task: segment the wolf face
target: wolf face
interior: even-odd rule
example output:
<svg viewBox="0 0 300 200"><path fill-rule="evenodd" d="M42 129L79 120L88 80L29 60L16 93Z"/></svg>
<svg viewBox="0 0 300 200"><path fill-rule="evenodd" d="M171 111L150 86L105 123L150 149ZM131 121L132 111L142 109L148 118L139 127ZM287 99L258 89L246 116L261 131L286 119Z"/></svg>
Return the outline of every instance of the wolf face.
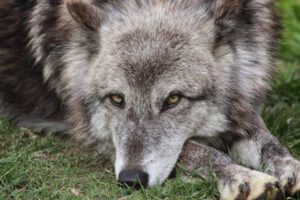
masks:
<svg viewBox="0 0 300 200"><path fill-rule="evenodd" d="M224 117L216 104L211 101L214 97L213 91L214 63L209 59L210 55L206 56L201 54L205 54L205 49L200 50L200 45L189 44L189 36L181 36L177 33L163 32L163 30L155 30L151 32L141 30L126 34L116 41L101 41L106 52L100 53L99 58L95 63L93 71L95 75L93 82L95 88L99 88L97 95L100 99L95 113L92 118L94 128L99 123L107 124L108 130L99 130L103 132L109 131L113 138L113 142L116 149L116 161L115 166L116 174L128 169L139 169L149 174L149 186L164 180L170 173L176 162L185 141L190 137L203 132L209 135L214 134L220 127L224 127ZM116 105L114 98L122 103ZM114 49L111 44L117 44ZM97 135L99 131L92 133ZM210 124L215 123L215 127Z"/></svg>
<svg viewBox="0 0 300 200"><path fill-rule="evenodd" d="M110 18L99 22L96 34L99 39L100 49L76 88L80 88L77 97L84 106L79 112L85 112L85 114L73 114L82 115L89 119L82 123L84 127L88 127L89 137L84 136L86 143L90 143L94 146L98 139L98 152L106 148L103 144L103 140L112 142L115 150L115 172L120 181L129 183L132 178L128 174L139 177L139 173L146 175L142 184L151 186L164 181L170 174L187 139L195 136L204 137L214 137L226 130L227 122L224 112L224 99L218 97L217 91L223 89L217 87L218 69L218 64L213 55L212 48L214 36L208 26L213 26L211 21L200 21L197 9L193 14L189 7L180 12L172 11L174 4L170 3L150 3L143 9L137 9L131 14L125 13L109 14ZM73 10L74 5L70 4L69 7L80 23L94 23L96 19L87 21L81 15L84 10L80 8L81 12L77 13ZM100 16L102 11L94 10L94 17ZM76 112L80 109L70 108ZM88 24L88 29L94 25Z"/></svg>
<svg viewBox="0 0 300 200"><path fill-rule="evenodd" d="M139 169L149 174L149 185L153 185L166 179L175 165L184 143L188 138L198 135L212 135L226 127L225 118L217 104L213 102L214 98L214 85L213 80L216 75L214 71L215 64L206 49L200 44L193 44L189 35L181 35L157 28L151 32L147 30L135 30L130 33L121 34L121 38L114 40L106 37L112 33L104 33L107 41L102 41L102 48L107 50L100 53L91 70L94 75L91 84L95 90L94 96L100 97L94 105L94 111L91 116L93 133L95 137L100 133L107 132L111 135L116 152L116 158L115 167L117 176L123 170Z"/></svg>

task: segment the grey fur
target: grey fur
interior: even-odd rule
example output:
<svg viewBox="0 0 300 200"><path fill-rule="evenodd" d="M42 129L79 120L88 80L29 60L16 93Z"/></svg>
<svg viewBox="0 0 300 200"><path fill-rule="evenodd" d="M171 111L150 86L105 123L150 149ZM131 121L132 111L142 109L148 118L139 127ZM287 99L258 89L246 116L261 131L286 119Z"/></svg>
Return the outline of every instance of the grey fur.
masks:
<svg viewBox="0 0 300 200"><path fill-rule="evenodd" d="M273 6L274 0L251 0L247 1L215 0L211 1L199 0L126 0L122 1L78 0L43 0L37 1L33 0L23 3L2 0L0 4L0 111L7 116L26 116L32 119L42 119L49 122L62 122L60 129L66 127L77 141L98 151L115 157L116 176L123 169L140 169L150 173L149 186L163 182L174 167L187 139L195 138L202 143L227 153L234 149L237 157L243 157L246 165L259 165L271 162L273 167L269 173L273 175L280 174L280 167L265 147L268 142L272 143L273 149L279 149L277 156L283 159L290 158L293 173L299 174L298 161L292 159L285 149L266 131L262 137L263 123L259 117L274 69L274 63L280 27ZM166 98L175 92L183 97L177 106L170 109L163 109ZM120 93L126 99L123 108L116 108L108 99L108 95ZM248 162L240 146L255 149L257 157L256 162ZM292 193L299 189L297 178ZM284 182L290 175L282 175L280 181ZM231 169L239 174L239 166ZM253 141L258 144L258 148L253 147ZM221 174L221 182L226 179ZM42 122L47 126L52 123ZM199 152L200 159L204 156ZM35 122L30 125L37 126ZM272 178L271 185L275 183Z"/></svg>

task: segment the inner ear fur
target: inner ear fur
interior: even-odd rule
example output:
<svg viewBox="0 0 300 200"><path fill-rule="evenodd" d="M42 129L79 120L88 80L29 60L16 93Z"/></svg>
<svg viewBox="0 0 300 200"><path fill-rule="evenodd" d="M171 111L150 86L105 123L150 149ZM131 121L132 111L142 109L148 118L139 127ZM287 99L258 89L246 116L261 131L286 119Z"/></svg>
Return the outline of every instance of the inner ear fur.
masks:
<svg viewBox="0 0 300 200"><path fill-rule="evenodd" d="M102 9L96 6L82 0L66 0L66 5L69 12L73 19L78 23L93 31L96 31L100 26L104 18L104 13Z"/></svg>

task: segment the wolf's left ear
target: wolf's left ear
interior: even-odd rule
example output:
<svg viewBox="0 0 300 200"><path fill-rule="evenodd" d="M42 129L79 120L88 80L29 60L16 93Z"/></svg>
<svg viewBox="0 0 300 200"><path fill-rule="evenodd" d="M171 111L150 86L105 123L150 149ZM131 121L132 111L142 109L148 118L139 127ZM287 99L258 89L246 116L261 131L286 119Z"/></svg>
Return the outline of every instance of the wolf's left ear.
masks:
<svg viewBox="0 0 300 200"><path fill-rule="evenodd" d="M100 8L88 3L86 3L81 0L65 0L67 8L70 14L75 21L81 25L83 25L89 29L93 31L97 30L101 24L104 18L104 13Z"/></svg>
<svg viewBox="0 0 300 200"><path fill-rule="evenodd" d="M258 7L267 6L275 3L278 0L207 0L200 0L207 6L207 10L211 12L210 13L215 19L219 19L221 20L227 17L229 17L234 16L234 15L239 13L242 8L244 9L245 6L252 7Z"/></svg>

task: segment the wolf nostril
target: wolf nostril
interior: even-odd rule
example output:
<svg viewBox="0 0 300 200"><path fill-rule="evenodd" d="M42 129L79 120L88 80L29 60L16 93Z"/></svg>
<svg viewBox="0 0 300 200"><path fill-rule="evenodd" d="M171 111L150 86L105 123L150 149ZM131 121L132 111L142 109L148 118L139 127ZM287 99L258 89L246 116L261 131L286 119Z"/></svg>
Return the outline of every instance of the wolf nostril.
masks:
<svg viewBox="0 0 300 200"><path fill-rule="evenodd" d="M124 185L127 186L132 187L138 189L142 186L143 187L147 187L148 183L149 176L148 173L144 172L140 170L131 169L133 170L122 170L119 175L118 180L119 183L124 186Z"/></svg>

